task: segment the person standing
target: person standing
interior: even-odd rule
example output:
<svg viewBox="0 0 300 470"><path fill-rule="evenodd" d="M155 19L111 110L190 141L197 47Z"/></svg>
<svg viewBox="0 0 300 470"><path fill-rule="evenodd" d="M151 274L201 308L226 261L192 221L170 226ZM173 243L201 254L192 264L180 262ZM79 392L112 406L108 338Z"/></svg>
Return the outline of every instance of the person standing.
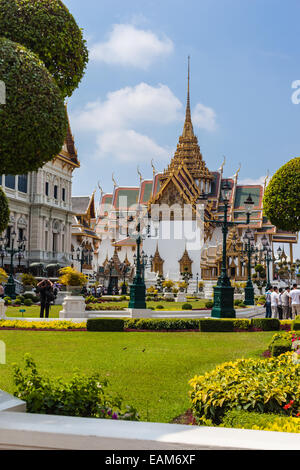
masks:
<svg viewBox="0 0 300 470"><path fill-rule="evenodd" d="M290 287L286 287L281 297L283 314L283 319L289 319L291 318L290 305L290 297L289 295L290 291Z"/></svg>
<svg viewBox="0 0 300 470"><path fill-rule="evenodd" d="M42 280L37 286L38 291L40 295L41 302L40 309L40 318L44 318L44 311L45 313L45 318L49 318L50 305L51 303L54 299L53 289L53 285L51 281L47 279Z"/></svg>
<svg viewBox="0 0 300 470"><path fill-rule="evenodd" d="M266 303L265 301L266 314L265 318L270 318L272 317L271 302L271 295L273 291L273 287L271 286L270 285L266 293Z"/></svg>
<svg viewBox="0 0 300 470"><path fill-rule="evenodd" d="M271 305L272 317L270 318L277 318L279 317L278 306L279 299L278 288L274 286L273 291L271 294Z"/></svg>
<svg viewBox="0 0 300 470"><path fill-rule="evenodd" d="M278 303L278 312L279 320L282 320L283 318L283 313L282 300L283 288L279 288Z"/></svg>
<svg viewBox="0 0 300 470"><path fill-rule="evenodd" d="M292 317L293 320L294 316L300 315L300 291L298 288L297 284L293 284L293 288L290 292L289 295L291 299Z"/></svg>

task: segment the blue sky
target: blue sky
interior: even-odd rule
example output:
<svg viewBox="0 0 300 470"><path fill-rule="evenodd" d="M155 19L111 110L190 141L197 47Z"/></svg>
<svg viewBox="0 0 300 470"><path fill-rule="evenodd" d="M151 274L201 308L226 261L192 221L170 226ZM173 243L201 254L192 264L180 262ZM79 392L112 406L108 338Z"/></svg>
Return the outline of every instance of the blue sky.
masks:
<svg viewBox="0 0 300 470"><path fill-rule="evenodd" d="M296 0L161 0L65 0L66 4L84 31L91 57L84 79L68 103L71 124L81 162L81 169L75 172L73 191L75 195L89 194L96 188L98 180L106 193L112 190L112 172L119 185L136 185L138 181L137 165L145 178L152 175L150 162L153 157L157 170L164 169L172 157L183 125L187 83L187 56L191 55L191 98L194 126L203 156L210 170L218 169L226 155L225 176L233 176L241 162L240 181L261 180L269 171L271 175L283 164L299 154L300 142L299 136L300 106L292 103L292 82L300 80L299 43L299 25L300 3Z"/></svg>

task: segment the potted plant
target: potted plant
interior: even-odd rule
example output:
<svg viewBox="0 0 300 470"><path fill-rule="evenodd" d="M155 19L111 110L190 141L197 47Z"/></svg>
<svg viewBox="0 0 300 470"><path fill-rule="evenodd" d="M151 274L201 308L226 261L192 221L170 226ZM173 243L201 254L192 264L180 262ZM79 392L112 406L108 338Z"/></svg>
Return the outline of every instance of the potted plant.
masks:
<svg viewBox="0 0 300 470"><path fill-rule="evenodd" d="M32 274L28 273L23 273L21 277L21 281L26 291L31 291L37 285L37 281L35 277Z"/></svg>
<svg viewBox="0 0 300 470"><path fill-rule="evenodd" d="M59 272L60 276L59 278L59 282L67 287L67 292L72 296L76 296L81 295L82 289L88 282L87 276L82 273L71 267L64 267L66 268L61 268Z"/></svg>

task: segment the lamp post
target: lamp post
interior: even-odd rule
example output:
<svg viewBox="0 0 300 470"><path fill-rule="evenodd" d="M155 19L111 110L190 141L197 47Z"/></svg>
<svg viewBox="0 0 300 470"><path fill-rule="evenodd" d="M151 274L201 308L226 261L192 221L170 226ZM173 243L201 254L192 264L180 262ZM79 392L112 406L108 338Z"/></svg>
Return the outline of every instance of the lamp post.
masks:
<svg viewBox="0 0 300 470"><path fill-rule="evenodd" d="M129 271L130 268L129 267L126 263L122 263L120 266L120 270L123 277L123 282L121 290L121 294L123 295L127 295L126 277L126 275Z"/></svg>
<svg viewBox="0 0 300 470"><path fill-rule="evenodd" d="M16 233L14 230L12 233L11 231L10 243L10 247L8 244L6 247L6 251L10 256L11 260L10 261L10 272L7 284L5 288L5 295L11 297L9 298L15 299L16 297L16 289L14 277L14 255L17 254L24 253L25 249L25 246L26 238L24 237L17 240L18 246L19 247L15 249L15 243Z"/></svg>
<svg viewBox="0 0 300 470"><path fill-rule="evenodd" d="M146 309L146 288L144 280L143 267L143 261L141 258L141 244L142 240L141 231L141 223L139 219L140 212L141 211L137 210L137 216L138 222L136 228L136 253L135 257L136 273L133 282L130 287L130 299L128 307L132 309ZM132 215L129 219L130 222L134 221Z"/></svg>
<svg viewBox="0 0 300 470"><path fill-rule="evenodd" d="M261 251L263 255L263 258L266 264L267 270L267 281L266 290L267 290L271 287L270 278L270 271L269 266L270 268L270 263L275 261L273 257L272 250L266 237L266 235L264 235L261 240L262 244L262 248Z"/></svg>
<svg viewBox="0 0 300 470"><path fill-rule="evenodd" d="M218 279L217 284L214 288L214 303L211 314L212 317L221 318L235 318L236 315L234 307L234 287L231 286L231 282L227 272L227 238L229 227L237 225L249 225L252 208L254 204L250 194L248 198L244 203L246 211L246 222L229 222L228 217L229 197L231 188L227 180L222 184L221 193L224 206L224 213L223 220L208 220L211 222L222 227L223 240L222 263L221 273ZM207 198L206 194L201 194L201 201Z"/></svg>
<svg viewBox="0 0 300 470"><path fill-rule="evenodd" d="M244 238L244 242L245 246L242 252L247 255L248 269L248 278L247 283L245 289L245 298L244 303L247 305L255 305L255 300L254 289L251 277L251 273L252 263L251 264L252 255L257 252L254 242L254 236L252 231L248 228L245 233Z"/></svg>
<svg viewBox="0 0 300 470"><path fill-rule="evenodd" d="M198 296L199 290L199 273L197 273L196 276L196 283L197 281L196 289L196 293Z"/></svg>
<svg viewBox="0 0 300 470"><path fill-rule="evenodd" d="M109 282L107 292L108 295L112 295L113 293L112 276L112 271L114 267L114 259L112 258L108 261L109 275Z"/></svg>
<svg viewBox="0 0 300 470"><path fill-rule="evenodd" d="M0 238L1 246L0 244L0 249L1 265L2 269L4 266L4 259L7 255L6 251L5 250L5 242L4 244L5 239L4 238Z"/></svg>
<svg viewBox="0 0 300 470"><path fill-rule="evenodd" d="M80 264L81 274L83 270L83 266L87 259L89 255L90 255L94 252L93 251L92 249L89 250L82 245L81 245L77 248L76 253L77 251L77 260Z"/></svg>

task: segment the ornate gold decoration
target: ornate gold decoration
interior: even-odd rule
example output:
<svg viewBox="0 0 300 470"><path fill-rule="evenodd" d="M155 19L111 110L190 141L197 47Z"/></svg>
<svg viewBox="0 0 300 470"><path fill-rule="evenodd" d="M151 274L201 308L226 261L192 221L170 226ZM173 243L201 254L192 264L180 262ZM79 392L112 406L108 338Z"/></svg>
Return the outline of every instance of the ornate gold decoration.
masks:
<svg viewBox="0 0 300 470"><path fill-rule="evenodd" d="M163 267L164 261L160 256L158 248L158 244L157 243L156 250L156 251L153 258L152 267L151 271L157 273L162 276L163 274Z"/></svg>
<svg viewBox="0 0 300 470"><path fill-rule="evenodd" d="M189 256L186 247L184 253L182 257L179 261L180 267L180 272L182 273L186 271L187 272L191 273L192 271L192 264L193 262Z"/></svg>
<svg viewBox="0 0 300 470"><path fill-rule="evenodd" d="M168 167L160 178L161 184L165 182L173 171L178 169L180 165L184 162L194 180L202 181L205 185L213 179L213 176L207 168L202 156L198 142L198 140L194 133L191 116L190 101L190 63L189 61L188 70L188 84L187 101L185 122L182 135L179 138L179 142L175 154Z"/></svg>

